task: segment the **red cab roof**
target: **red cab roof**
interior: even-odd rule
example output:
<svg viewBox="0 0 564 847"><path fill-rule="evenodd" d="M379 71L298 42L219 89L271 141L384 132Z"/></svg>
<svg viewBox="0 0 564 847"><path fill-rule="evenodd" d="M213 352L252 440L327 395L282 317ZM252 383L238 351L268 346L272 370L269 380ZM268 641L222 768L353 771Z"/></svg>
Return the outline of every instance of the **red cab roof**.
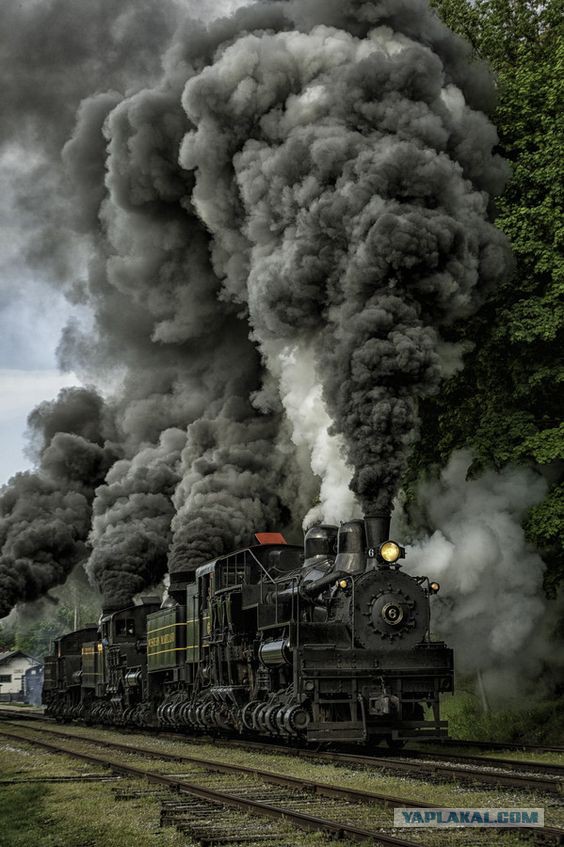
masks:
<svg viewBox="0 0 564 847"><path fill-rule="evenodd" d="M259 544L265 545L272 544L287 544L287 543L284 537L281 533L273 532L255 532L255 537Z"/></svg>

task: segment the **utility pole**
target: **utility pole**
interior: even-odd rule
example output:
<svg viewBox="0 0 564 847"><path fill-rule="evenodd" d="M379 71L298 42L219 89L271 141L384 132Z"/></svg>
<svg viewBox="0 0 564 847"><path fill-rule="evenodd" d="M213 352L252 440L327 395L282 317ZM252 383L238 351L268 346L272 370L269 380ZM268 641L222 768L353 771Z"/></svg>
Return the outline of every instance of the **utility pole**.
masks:
<svg viewBox="0 0 564 847"><path fill-rule="evenodd" d="M478 689L482 705L482 709L485 714L489 713L490 709L484 684L481 670L479 668L477 671L477 677Z"/></svg>

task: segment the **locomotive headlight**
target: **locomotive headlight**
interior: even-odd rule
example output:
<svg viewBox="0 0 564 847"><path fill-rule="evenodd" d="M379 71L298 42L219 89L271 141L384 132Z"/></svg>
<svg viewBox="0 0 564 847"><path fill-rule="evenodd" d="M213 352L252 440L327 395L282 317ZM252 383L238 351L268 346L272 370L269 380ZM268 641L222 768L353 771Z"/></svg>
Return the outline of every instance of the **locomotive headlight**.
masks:
<svg viewBox="0 0 564 847"><path fill-rule="evenodd" d="M438 593L440 589L440 584L437 582L431 582L429 586L430 592L434 594Z"/></svg>
<svg viewBox="0 0 564 847"><path fill-rule="evenodd" d="M385 562L394 563L400 558L402 552L400 546L393 541L386 541L379 547L379 555Z"/></svg>

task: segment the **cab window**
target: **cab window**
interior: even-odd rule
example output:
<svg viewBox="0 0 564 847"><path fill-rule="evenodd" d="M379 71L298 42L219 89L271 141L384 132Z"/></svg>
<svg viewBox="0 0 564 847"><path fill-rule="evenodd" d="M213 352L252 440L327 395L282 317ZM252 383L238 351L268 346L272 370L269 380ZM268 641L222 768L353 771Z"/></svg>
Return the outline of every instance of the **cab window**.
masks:
<svg viewBox="0 0 564 847"><path fill-rule="evenodd" d="M116 636L120 637L135 636L135 624L134 619L127 618L116 621Z"/></svg>

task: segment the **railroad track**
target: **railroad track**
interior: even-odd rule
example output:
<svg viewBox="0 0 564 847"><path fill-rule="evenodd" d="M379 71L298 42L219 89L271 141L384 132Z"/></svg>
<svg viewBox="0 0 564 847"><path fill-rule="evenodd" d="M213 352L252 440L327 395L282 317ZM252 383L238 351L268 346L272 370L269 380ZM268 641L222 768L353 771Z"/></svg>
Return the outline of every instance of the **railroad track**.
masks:
<svg viewBox="0 0 564 847"><path fill-rule="evenodd" d="M450 757L444 754L410 752L406 754L382 757L360 754L320 751L313 754L317 757L327 758L332 761L377 766L387 769L408 772L422 769L425 773L463 779L475 779L491 784L504 785L515 788L543 790L558 794L564 793L564 766L547 763L522 761L507 759L486 759L482 757ZM307 750L304 755L310 755Z"/></svg>
<svg viewBox="0 0 564 847"><path fill-rule="evenodd" d="M196 812L196 823L215 819L201 802L275 820L288 821L302 829L327 833L330 837L359 841L368 841L393 847L421 847L422 842L409 841L378 830L370 829L303 811L303 790L316 783L278 774L269 774L268 790L241 788L241 776L262 775L261 771L240 766L218 763L186 756L168 754L136 747L39 729L43 734L65 736L65 740L99 746L130 754L201 765L206 771L231 773L237 776L237 780L229 789L219 789L206 784L202 777L197 784L182 777L166 774L107 759L100 755L81 751L25 734L5 730L4 725L0 730L0 735L10 739L32 744L54 753L60 753L108 768L112 771L159 785L190 796L192 802L165 804L161 816L162 823L188 824L187 829L194 835L194 827L189 827L190 813ZM243 837L234 834L232 821L229 830L223 834L214 832L213 843L231 843L245 841L249 835L246 829ZM366 792L335 788L340 791L367 803ZM272 793L271 786L276 779L276 784L291 789L291 794ZM398 799L373 794L372 800L403 803ZM206 844L206 840L200 832L199 840ZM294 796L300 788L297 801ZM281 836L276 835L279 841L283 840Z"/></svg>
<svg viewBox="0 0 564 847"><path fill-rule="evenodd" d="M467 747L491 751L544 752L564 753L564 745L546 745L540 744L534 745L525 743L485 741L481 740L457 739L448 738L437 741L426 741L417 742L423 744L431 744L443 747Z"/></svg>
<svg viewBox="0 0 564 847"><path fill-rule="evenodd" d="M211 771L257 777L270 784L293 787L299 790L308 790L322 796L364 803L376 802L387 805L434 808L433 804L418 800L412 800L319 782L242 765L212 761L196 756L180 753L172 753L136 746L63 732L51 729L36 729L34 726L33 731L74 741L82 741L117 751L142 755L151 758L197 765Z"/></svg>
<svg viewBox="0 0 564 847"><path fill-rule="evenodd" d="M315 751L304 748L290 748L271 742L229 740L230 745L292 755L315 760L329 761L338 764L378 768L388 772L394 772L422 778L434 777L446 780L492 785L520 790L537 791L559 795L564 793L564 766L538 762L517 761L509 759L486 759L482 757L455 757L455 761L446 754L424 753L417 751L406 754L379 757L363 753L347 753L328 751ZM163 733L164 737L172 738L177 737L186 742L192 741L189 736Z"/></svg>
<svg viewBox="0 0 564 847"><path fill-rule="evenodd" d="M322 751L317 752L300 749L290 750L290 754L312 759L332 762L345 765L360 765L364 767L375 767L391 773L401 773L422 778L436 777L440 779L492 785L530 791L538 791L559 795L564 793L564 783L558 776L564 774L564 770L558 766L550 766L559 769L556 775L553 771L544 775L537 773L520 773L510 765L505 765L504 768L496 769L496 759L488 763L489 769L474 767L466 764L462 765L452 762L448 764L435 761L416 759L412 761L404 757L379 757ZM518 767L523 767L523 763L517 763ZM543 763L536 763L540 768Z"/></svg>
<svg viewBox="0 0 564 847"><path fill-rule="evenodd" d="M47 721L52 720L41 713L35 712L28 712L22 709L23 710L0 708L0 719L17 720L23 719L24 720L43 720Z"/></svg>
<svg viewBox="0 0 564 847"><path fill-rule="evenodd" d="M400 758L422 760L433 760L451 762L455 759L459 763L465 765L474 765L501 768L511 771L518 769L519 770L548 774L564 778L564 765L524 760L510 759L499 757L492 758L477 756L468 756L455 754L454 756L443 753L431 752L410 751L397 757Z"/></svg>
<svg viewBox="0 0 564 847"><path fill-rule="evenodd" d="M273 819L285 818L300 828L321 831L335 837L402 847L422 847L422 841L413 842L376 830L311 814L300 810L312 803L303 800L303 792L313 793L317 799L338 800L340 812L349 810L355 804L378 804L383 806L433 808L433 804L420 800L403 798L310 780L242 765L215 761L181 753L173 753L49 729L33 727L32 732L128 754L194 766L210 773L232 776L236 780L226 789L192 782L182 778L143 769L124 763L45 741L38 737L0 729L0 735L39 746L52 752L65 754L106 767L116 773L145 778L151 782L191 796L188 802L176 800L164 801L161 814L161 825L175 825L203 844L230 843L261 840L273 842L280 838L276 833L268 833L263 840L264 829L250 830L246 827L244 836L233 834L233 820L217 820L217 805ZM525 835L532 834L552 844L564 844L564 830L553 827L531 828L524 827L513 830ZM277 789L278 793L259 787L241 787L241 777L251 777ZM213 810L200 806L202 802L211 803ZM125 789L120 789L122 796L131 796Z"/></svg>
<svg viewBox="0 0 564 847"><path fill-rule="evenodd" d="M330 761L338 764L380 768L391 772L398 771L407 775L423 777L435 776L447 779L481 783L518 789L543 791L558 795L564 793L564 766L547 763L478 757L450 757L446 754L424 753L417 751L404 754L390 754L380 757L365 753L354 753L330 751L317 751L306 748L285 746L273 741L264 742L252 740L229 739L229 745L250 749L324 761ZM193 740L190 736L163 732L161 737L176 738L189 742ZM204 736L204 739L219 746L223 743L221 739Z"/></svg>

